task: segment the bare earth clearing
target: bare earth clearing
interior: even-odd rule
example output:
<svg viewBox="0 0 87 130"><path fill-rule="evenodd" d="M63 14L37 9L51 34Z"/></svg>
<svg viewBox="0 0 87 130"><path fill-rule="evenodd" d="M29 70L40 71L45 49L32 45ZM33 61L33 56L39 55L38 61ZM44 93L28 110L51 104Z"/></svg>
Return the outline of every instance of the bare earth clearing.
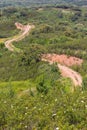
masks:
<svg viewBox="0 0 87 130"><path fill-rule="evenodd" d="M62 54L63 55L51 54L45 54L41 57L48 59L46 60L50 61L62 64L63 65L70 66L77 65L81 65L83 61L83 60L75 57L69 56Z"/></svg>
<svg viewBox="0 0 87 130"><path fill-rule="evenodd" d="M23 39L28 35L32 28L33 30L34 26L35 25L23 25L19 23L15 23L15 25L17 28L18 29L22 30L21 31L20 35L19 35L16 37L5 42L5 47L9 49L7 50L14 51L14 47L15 48L12 44L12 42L16 41L14 42L16 42Z"/></svg>
<svg viewBox="0 0 87 130"><path fill-rule="evenodd" d="M42 57L42 61L46 61L50 63L50 64L57 63L58 67L59 68L61 73L63 77L67 77L71 79L75 86L81 86L82 84L82 78L79 73L76 72L68 67L65 66L79 65L81 65L83 61L83 60L80 59L75 57L67 57L66 55L62 55L50 54L44 54ZM62 64L64 65L61 65Z"/></svg>

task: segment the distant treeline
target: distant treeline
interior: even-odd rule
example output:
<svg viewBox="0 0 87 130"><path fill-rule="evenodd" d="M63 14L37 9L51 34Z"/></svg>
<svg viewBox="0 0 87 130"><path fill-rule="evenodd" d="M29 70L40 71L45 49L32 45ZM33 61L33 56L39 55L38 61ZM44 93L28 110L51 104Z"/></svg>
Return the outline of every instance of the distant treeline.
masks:
<svg viewBox="0 0 87 130"><path fill-rule="evenodd" d="M87 5L87 0L79 0L81 1L77 0L72 0L74 1L70 0L61 0L63 1L59 0L49 0L51 1L47 0L33 0L35 1L29 0L24 0L26 1L22 0L24 1L18 0L14 0L16 1L10 0L2 0L4 1L0 0L0 7L13 6L36 6L41 5L52 4L50 5L55 4L72 4L82 6Z"/></svg>

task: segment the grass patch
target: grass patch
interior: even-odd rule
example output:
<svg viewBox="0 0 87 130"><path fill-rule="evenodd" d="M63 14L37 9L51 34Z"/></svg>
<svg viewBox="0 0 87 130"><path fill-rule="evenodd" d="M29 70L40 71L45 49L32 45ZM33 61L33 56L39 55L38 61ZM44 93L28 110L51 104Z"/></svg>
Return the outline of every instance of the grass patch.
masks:
<svg viewBox="0 0 87 130"><path fill-rule="evenodd" d="M0 94L2 92L6 93L7 92L9 87L11 87L15 93L19 93L20 92L28 89L33 88L36 86L35 84L28 80L24 81L14 81L10 82L12 81L6 82L0 82Z"/></svg>

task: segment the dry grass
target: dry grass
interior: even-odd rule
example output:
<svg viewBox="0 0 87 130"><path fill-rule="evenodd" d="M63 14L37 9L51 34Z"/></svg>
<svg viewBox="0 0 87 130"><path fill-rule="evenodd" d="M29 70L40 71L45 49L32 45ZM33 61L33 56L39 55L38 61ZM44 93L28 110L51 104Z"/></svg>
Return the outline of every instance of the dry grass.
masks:
<svg viewBox="0 0 87 130"><path fill-rule="evenodd" d="M0 43L2 43L7 39L4 38L0 38Z"/></svg>

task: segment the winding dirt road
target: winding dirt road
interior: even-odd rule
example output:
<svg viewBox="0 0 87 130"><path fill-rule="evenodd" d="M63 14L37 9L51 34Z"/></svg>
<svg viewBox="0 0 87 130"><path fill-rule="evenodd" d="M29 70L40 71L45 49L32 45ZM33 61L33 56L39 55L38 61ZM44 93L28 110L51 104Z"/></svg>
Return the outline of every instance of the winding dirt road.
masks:
<svg viewBox="0 0 87 130"><path fill-rule="evenodd" d="M75 86L82 86L82 79L81 75L70 68L64 65L62 65L58 63L51 60L52 59L44 58L42 56L42 61L45 61L51 63L49 64L57 63L57 65L60 70L61 74L63 77L67 77L70 78ZM45 56L46 56L46 55L45 54Z"/></svg>
<svg viewBox="0 0 87 130"><path fill-rule="evenodd" d="M15 49L15 48L13 44L11 44L15 41L16 42L23 39L28 35L31 30L32 29L36 26L32 25L23 25L19 23L15 23L15 25L17 28L18 29L22 30L21 31L21 33L16 37L12 39L6 41L5 43L5 47L9 49L7 50L14 51Z"/></svg>
<svg viewBox="0 0 87 130"><path fill-rule="evenodd" d="M73 82L75 86L81 86L82 84L82 78L80 74L69 68L63 65L58 64L58 66L60 70L63 77L67 77L71 79Z"/></svg>
<svg viewBox="0 0 87 130"><path fill-rule="evenodd" d="M48 54L45 54L45 57L42 56L42 61L45 61L51 63L49 64L57 63L59 69L60 69L61 75L64 77L69 77L71 79L75 86L82 86L82 79L81 75L68 67L67 68L67 64L68 66L69 64L66 63L65 64L65 60L60 62L60 63L59 65L59 61L57 62L56 61L54 57L56 56L54 53L53 57L51 54L50 58ZM5 44L6 48L8 48L8 50L13 51L15 50L15 48L13 44L12 44L15 40L16 42L20 40L21 40L27 36L31 30L32 29L36 26L32 25L23 25L19 23L15 23L15 25L17 28L18 29L22 30L21 31L19 35L12 39L6 41ZM74 56L74 60L79 60L81 62L76 61L76 64L81 63L82 63L82 60L76 59L75 58ZM62 62L63 64L62 66L61 64ZM70 66L72 64L70 63ZM66 59L67 61L67 56ZM67 62L69 63L69 61Z"/></svg>

